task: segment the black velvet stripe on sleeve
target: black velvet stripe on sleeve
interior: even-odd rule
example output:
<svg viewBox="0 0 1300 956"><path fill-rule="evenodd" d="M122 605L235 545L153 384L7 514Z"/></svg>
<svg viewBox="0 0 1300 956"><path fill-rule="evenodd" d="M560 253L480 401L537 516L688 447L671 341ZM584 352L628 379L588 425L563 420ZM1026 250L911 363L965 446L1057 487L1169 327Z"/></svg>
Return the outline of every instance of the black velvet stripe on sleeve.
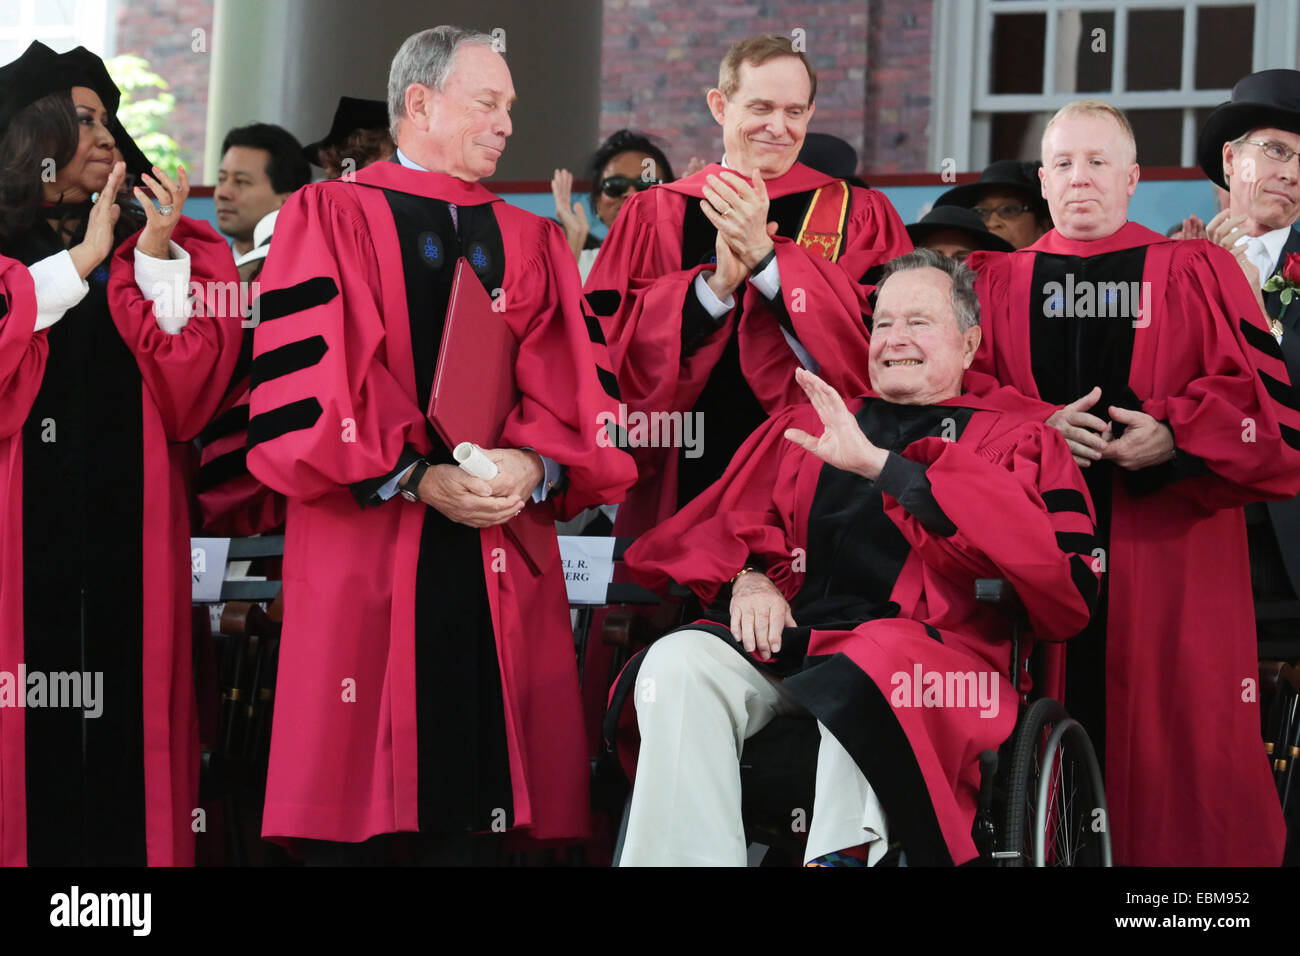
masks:
<svg viewBox="0 0 1300 956"><path fill-rule="evenodd" d="M1075 489L1053 489L1042 493L1042 498L1049 513L1074 512L1087 516L1089 513L1086 499L1083 493Z"/></svg>
<svg viewBox="0 0 1300 956"><path fill-rule="evenodd" d="M621 401L621 395L616 376L607 370L597 365L596 368L597 376L603 389L607 395L617 401Z"/></svg>
<svg viewBox="0 0 1300 956"><path fill-rule="evenodd" d="M313 397L296 401L272 410L251 417L249 422L247 446L250 450L260 443L271 440L293 431L306 429L312 427L324 412L319 400Z"/></svg>
<svg viewBox="0 0 1300 956"><path fill-rule="evenodd" d="M906 735L885 693L844 654L837 654L785 680L785 687L831 732L857 764L879 798L889 822L891 839L899 839L911 866L953 866L953 862L936 815L924 777Z"/></svg>
<svg viewBox="0 0 1300 956"><path fill-rule="evenodd" d="M200 435L200 443L205 446L234 433L247 428L249 420L249 405L241 404L231 408L209 424Z"/></svg>
<svg viewBox="0 0 1300 956"><path fill-rule="evenodd" d="M326 276L312 278L282 289L275 289L264 292L259 299L256 313L259 322L267 322L328 303L338 295L338 287L333 279Z"/></svg>
<svg viewBox="0 0 1300 956"><path fill-rule="evenodd" d="M9 310L8 297L0 294L0 319L3 319L7 314Z"/></svg>
<svg viewBox="0 0 1300 956"><path fill-rule="evenodd" d="M615 315L621 303L622 294L615 290L596 290L584 296L596 316L605 317Z"/></svg>
<svg viewBox="0 0 1300 956"><path fill-rule="evenodd" d="M1300 411L1300 400L1295 391L1288 383L1280 381L1262 370L1258 370L1258 374L1267 392L1272 399L1279 404L1296 411Z"/></svg>
<svg viewBox="0 0 1300 956"><path fill-rule="evenodd" d="M590 340L595 343L601 345L607 344L603 331L598 319L584 307L583 314Z"/></svg>
<svg viewBox="0 0 1300 956"><path fill-rule="evenodd" d="M951 536L957 529L935 500L926 472L926 466L891 451L876 483L883 491L892 496L930 532L945 537Z"/></svg>
<svg viewBox="0 0 1300 956"><path fill-rule="evenodd" d="M1284 356L1281 346L1273 335L1250 322L1243 316L1239 321L1242 333L1247 343L1259 351L1275 359L1282 360Z"/></svg>
<svg viewBox="0 0 1300 956"><path fill-rule="evenodd" d="M605 422L606 433L611 446L625 450L631 448L630 439L626 429L615 420L607 418Z"/></svg>
<svg viewBox="0 0 1300 956"><path fill-rule="evenodd" d="M1056 532L1056 541L1059 548L1067 554L1090 554L1095 546L1095 537L1090 534L1071 532Z"/></svg>
<svg viewBox="0 0 1300 956"><path fill-rule="evenodd" d="M256 357L252 363L250 373L250 387L254 388L266 382L316 365L324 356L329 349L322 335L315 335L306 339L281 346L270 350Z"/></svg>
<svg viewBox="0 0 1300 956"><path fill-rule="evenodd" d="M1073 554L1070 560L1071 575L1073 582L1090 610L1095 610L1099 587L1097 579L1088 562L1077 554Z"/></svg>
<svg viewBox="0 0 1300 956"><path fill-rule="evenodd" d="M197 473L196 482L196 491L202 493L233 479L249 474L247 467L246 451L243 447L215 458L203 465Z"/></svg>
<svg viewBox="0 0 1300 956"><path fill-rule="evenodd" d="M692 285L686 293L682 316L681 335L683 357L693 354L705 340L718 331L722 322L713 318L700 300ZM722 321L726 321L724 315Z"/></svg>

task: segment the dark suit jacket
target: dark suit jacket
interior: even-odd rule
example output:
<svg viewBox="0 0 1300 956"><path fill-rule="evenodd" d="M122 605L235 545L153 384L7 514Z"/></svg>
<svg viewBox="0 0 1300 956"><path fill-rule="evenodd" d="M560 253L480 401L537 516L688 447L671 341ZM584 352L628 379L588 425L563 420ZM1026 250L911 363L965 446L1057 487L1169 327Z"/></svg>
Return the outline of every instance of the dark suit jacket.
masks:
<svg viewBox="0 0 1300 956"><path fill-rule="evenodd" d="M1298 597L1300 597L1300 495L1288 501L1268 503L1269 516L1284 563L1287 575ZM1293 388L1300 396L1300 294L1294 297L1283 313L1278 292L1266 292L1263 297L1270 316L1280 317L1284 327L1282 349ZM1275 274L1288 254L1300 253L1300 229L1293 228L1270 275Z"/></svg>

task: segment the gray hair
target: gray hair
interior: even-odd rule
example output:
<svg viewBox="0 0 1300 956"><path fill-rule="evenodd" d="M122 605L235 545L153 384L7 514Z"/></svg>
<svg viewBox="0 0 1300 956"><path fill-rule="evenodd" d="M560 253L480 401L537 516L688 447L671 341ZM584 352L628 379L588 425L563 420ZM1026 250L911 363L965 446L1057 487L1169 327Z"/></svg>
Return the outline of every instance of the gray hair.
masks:
<svg viewBox="0 0 1300 956"><path fill-rule="evenodd" d="M932 249L921 248L892 259L884 267L877 291L883 287L888 278L899 272L928 268L938 269L948 275L951 281L951 302L955 318L961 333L980 325L980 304L974 289L976 273L962 262L950 258Z"/></svg>
<svg viewBox="0 0 1300 956"><path fill-rule="evenodd" d="M475 30L449 25L442 25L409 36L402 44L392 60L388 82L388 107L390 119L390 133L396 140L400 122L405 116L405 94L410 85L418 83L442 92L457 52L463 44L495 45L490 35Z"/></svg>

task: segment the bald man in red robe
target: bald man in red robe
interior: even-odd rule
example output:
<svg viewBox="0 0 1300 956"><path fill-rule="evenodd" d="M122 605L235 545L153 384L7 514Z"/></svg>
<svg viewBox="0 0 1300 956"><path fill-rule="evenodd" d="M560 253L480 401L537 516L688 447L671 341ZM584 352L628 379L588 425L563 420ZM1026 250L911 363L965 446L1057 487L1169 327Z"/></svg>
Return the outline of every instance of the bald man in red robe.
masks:
<svg viewBox="0 0 1300 956"><path fill-rule="evenodd" d="M1062 108L1044 132L1041 181L1056 227L1024 251L973 254L986 336L972 366L1058 409L1047 421L1063 433L1088 480L1098 515L1098 561L1106 570L1101 601L1089 631L1070 642L1066 705L1103 750L1115 862L1128 865L1277 865L1283 854L1283 820L1260 739L1255 640L1243 503L1288 497L1300 487L1300 420L1282 355L1233 256L1205 240L1171 241L1126 219L1139 176L1133 135L1124 114L1101 101L1083 100Z"/></svg>

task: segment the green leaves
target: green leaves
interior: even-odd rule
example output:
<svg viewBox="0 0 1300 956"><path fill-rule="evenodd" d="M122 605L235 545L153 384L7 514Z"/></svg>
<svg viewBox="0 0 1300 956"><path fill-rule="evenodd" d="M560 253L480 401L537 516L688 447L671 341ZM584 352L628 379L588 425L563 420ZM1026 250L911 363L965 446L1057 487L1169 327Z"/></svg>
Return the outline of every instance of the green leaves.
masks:
<svg viewBox="0 0 1300 956"><path fill-rule="evenodd" d="M170 92L167 81L151 71L147 60L131 54L124 54L104 61L109 74L122 93L117 115L123 127L147 158L175 179L178 166L183 162L180 146L166 131L168 120L175 106L175 96Z"/></svg>

